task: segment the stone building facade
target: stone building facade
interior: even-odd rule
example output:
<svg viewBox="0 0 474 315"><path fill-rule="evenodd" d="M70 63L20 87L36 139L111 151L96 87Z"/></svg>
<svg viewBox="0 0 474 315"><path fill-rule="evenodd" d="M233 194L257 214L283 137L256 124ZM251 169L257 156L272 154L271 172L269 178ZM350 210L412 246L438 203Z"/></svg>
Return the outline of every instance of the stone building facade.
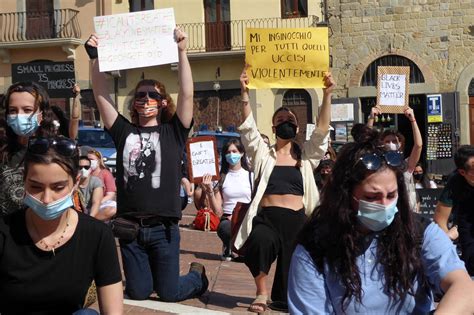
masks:
<svg viewBox="0 0 474 315"><path fill-rule="evenodd" d="M332 71L338 82L337 96L343 98L352 98L358 101L359 110L363 114L359 120L363 122L368 109L363 107L362 100L376 96L376 85L364 84L363 79L371 64L387 56L394 56L408 61L421 72L423 80L410 84L410 95L425 95L451 92L453 101L442 104L453 109L452 113L457 118L454 135L458 134L457 143L474 143L474 118L474 103L470 104L469 97L472 90L474 71L474 1L470 0L333 0L328 0L327 18L330 29L330 41L332 61ZM421 98L419 113L426 112L425 98ZM418 122L426 121L426 117L417 117Z"/></svg>

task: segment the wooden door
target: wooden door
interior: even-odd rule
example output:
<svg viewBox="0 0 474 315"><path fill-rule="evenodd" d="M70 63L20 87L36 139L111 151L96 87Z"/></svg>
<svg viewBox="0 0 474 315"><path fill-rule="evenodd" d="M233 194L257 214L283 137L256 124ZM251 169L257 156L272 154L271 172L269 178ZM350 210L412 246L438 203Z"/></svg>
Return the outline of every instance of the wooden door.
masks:
<svg viewBox="0 0 474 315"><path fill-rule="evenodd" d="M46 39L55 37L54 24L54 7L53 0L27 0L26 3L26 37L31 40L38 39Z"/></svg>
<svg viewBox="0 0 474 315"><path fill-rule="evenodd" d="M283 103L282 105L291 108L296 114L298 122L299 131L296 138L296 142L302 145L306 138L306 134L307 124L312 123L312 108L311 97L307 91L303 89L292 89L294 90L289 90L284 94Z"/></svg>
<svg viewBox="0 0 474 315"><path fill-rule="evenodd" d="M231 34L230 11L230 0L204 0L205 14L205 24L206 46L206 51L222 51L231 49Z"/></svg>

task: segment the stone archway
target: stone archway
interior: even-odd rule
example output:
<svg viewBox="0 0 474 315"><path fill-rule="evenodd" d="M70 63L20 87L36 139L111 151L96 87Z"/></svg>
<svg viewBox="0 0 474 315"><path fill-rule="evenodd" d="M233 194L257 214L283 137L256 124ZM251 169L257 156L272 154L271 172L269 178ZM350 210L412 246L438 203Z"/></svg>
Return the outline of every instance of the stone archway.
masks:
<svg viewBox="0 0 474 315"><path fill-rule="evenodd" d="M410 86L410 93L416 94L431 93L438 90L439 83L433 72L425 62L419 57L411 52L397 49L393 49L389 52L384 52L375 54L371 54L366 57L359 63L355 66L350 75L348 93L348 97L376 96L376 89L373 87L363 87L360 85L363 74L369 65L375 60L384 56L391 55L398 55L406 58L412 61L420 69L424 76L425 82Z"/></svg>
<svg viewBox="0 0 474 315"><path fill-rule="evenodd" d="M461 144L468 144L466 143L474 144L474 104L470 105L470 99L468 91L471 83L474 79L474 58L464 69L460 74L458 80L456 84L456 89L459 93L460 122L460 129L468 132L461 132Z"/></svg>

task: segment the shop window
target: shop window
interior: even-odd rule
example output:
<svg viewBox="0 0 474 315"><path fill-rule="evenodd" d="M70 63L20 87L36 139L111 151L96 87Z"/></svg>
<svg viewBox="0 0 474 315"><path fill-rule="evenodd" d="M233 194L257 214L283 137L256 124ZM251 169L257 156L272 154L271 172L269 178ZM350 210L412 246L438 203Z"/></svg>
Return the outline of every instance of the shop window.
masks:
<svg viewBox="0 0 474 315"><path fill-rule="evenodd" d="M421 71L415 63L409 59L402 56L394 55L388 55L379 58L372 62L367 68L365 72L362 77L361 86L377 86L377 66L410 66L410 77L409 81L411 84L416 83L425 83L424 77Z"/></svg>
<svg viewBox="0 0 474 315"><path fill-rule="evenodd" d="M474 79L472 79L469 86L468 90L468 94L470 97L474 97Z"/></svg>
<svg viewBox="0 0 474 315"><path fill-rule="evenodd" d="M312 122L312 116L311 97L307 91L303 89L293 89L287 91L284 95L282 105L289 107L295 112L298 119L299 132L296 139L299 144L303 143L305 139L306 134L306 130L307 124Z"/></svg>
<svg viewBox="0 0 474 315"><path fill-rule="evenodd" d="M290 18L307 17L308 15L308 9L307 0L281 0L281 10L282 18Z"/></svg>
<svg viewBox="0 0 474 315"><path fill-rule="evenodd" d="M153 10L154 8L154 0L129 0L129 11L131 12L135 12L149 10Z"/></svg>

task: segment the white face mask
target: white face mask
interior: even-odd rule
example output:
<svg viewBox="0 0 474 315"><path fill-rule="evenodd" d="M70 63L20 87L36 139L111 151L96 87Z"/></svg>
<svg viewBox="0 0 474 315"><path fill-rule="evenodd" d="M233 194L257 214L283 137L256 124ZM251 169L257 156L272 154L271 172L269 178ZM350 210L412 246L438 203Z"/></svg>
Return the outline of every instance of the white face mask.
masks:
<svg viewBox="0 0 474 315"><path fill-rule="evenodd" d="M80 171L81 177L85 178L89 177L90 173L90 169L81 168Z"/></svg>
<svg viewBox="0 0 474 315"><path fill-rule="evenodd" d="M91 168L93 171L97 169L98 165L99 165L98 160L91 160Z"/></svg>
<svg viewBox="0 0 474 315"><path fill-rule="evenodd" d="M385 143L385 147L386 149L391 151L395 151L399 150L400 146L398 143L390 142L389 143Z"/></svg>

